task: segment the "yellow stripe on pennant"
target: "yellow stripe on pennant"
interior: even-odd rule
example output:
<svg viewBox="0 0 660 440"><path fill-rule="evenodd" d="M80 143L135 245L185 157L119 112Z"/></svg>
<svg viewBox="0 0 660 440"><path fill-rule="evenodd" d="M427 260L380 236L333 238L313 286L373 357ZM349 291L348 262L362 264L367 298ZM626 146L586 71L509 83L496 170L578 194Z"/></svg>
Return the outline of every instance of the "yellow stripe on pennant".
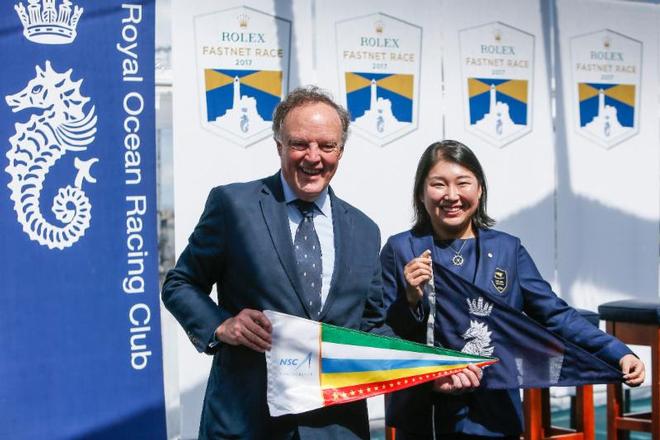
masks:
<svg viewBox="0 0 660 440"><path fill-rule="evenodd" d="M605 91L605 95L630 106L634 108L635 102L635 85L627 84L622 84L612 87Z"/></svg>
<svg viewBox="0 0 660 440"><path fill-rule="evenodd" d="M497 91L513 98L526 104L528 100L528 93L527 80L510 80L499 84L501 85L496 86Z"/></svg>
<svg viewBox="0 0 660 440"><path fill-rule="evenodd" d="M414 79L413 75L403 74L396 74L381 79L377 81L378 86L382 88L393 92L409 99L413 99L413 89Z"/></svg>
<svg viewBox="0 0 660 440"><path fill-rule="evenodd" d="M435 373L441 371L458 369L459 370L465 368L468 364L458 364L445 367L432 366L400 369L342 373L331 373L321 374L321 389L348 387L363 384L390 380L403 379L412 376Z"/></svg>
<svg viewBox="0 0 660 440"><path fill-rule="evenodd" d="M347 94L362 88L371 86L371 81L361 76L351 72L345 72L346 86L346 92Z"/></svg>
<svg viewBox="0 0 660 440"><path fill-rule="evenodd" d="M208 91L233 83L233 77L216 71L212 69L205 69L204 73L205 79L205 91L209 92Z"/></svg>
<svg viewBox="0 0 660 440"><path fill-rule="evenodd" d="M282 98L282 81L283 73L280 71L259 71L241 78L241 83L277 97Z"/></svg>

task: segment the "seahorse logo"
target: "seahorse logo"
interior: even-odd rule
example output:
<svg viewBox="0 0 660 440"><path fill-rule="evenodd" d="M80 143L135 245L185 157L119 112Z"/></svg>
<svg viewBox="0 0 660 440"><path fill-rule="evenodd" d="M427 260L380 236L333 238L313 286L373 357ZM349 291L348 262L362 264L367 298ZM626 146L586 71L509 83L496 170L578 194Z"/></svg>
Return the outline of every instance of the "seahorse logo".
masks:
<svg viewBox="0 0 660 440"><path fill-rule="evenodd" d="M91 216L91 203L82 188L84 181L97 182L90 174L90 168L99 158L91 158L84 161L76 157L73 164L78 171L73 184L60 188L53 199L51 209L56 218L62 225L51 224L42 214L40 203L40 195L46 175L57 160L68 152L82 153L95 139L97 117L94 105L85 113L84 108L90 99L80 94L81 80L75 82L71 80L72 68L61 74L52 69L50 61L46 61L44 70L39 65L35 66L36 76L19 92L5 97L7 103L14 113L29 109L36 111L27 122L14 124L16 132L9 140L11 148L6 155L10 164L4 169L12 178L8 185L18 220L29 238L51 249L63 249L71 246L79 240L90 226Z"/></svg>
<svg viewBox="0 0 660 440"><path fill-rule="evenodd" d="M491 332L485 324L480 322L471 320L470 326L466 332L462 335L463 339L467 341L465 345L460 351L465 353L482 356L491 356L494 350L494 346L490 346L491 342Z"/></svg>

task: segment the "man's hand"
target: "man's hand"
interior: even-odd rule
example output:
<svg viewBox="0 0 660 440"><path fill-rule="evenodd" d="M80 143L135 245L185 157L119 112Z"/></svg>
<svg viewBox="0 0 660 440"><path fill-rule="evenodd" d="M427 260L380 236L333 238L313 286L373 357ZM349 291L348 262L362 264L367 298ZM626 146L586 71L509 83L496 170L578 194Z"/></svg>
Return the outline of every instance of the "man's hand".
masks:
<svg viewBox="0 0 660 440"><path fill-rule="evenodd" d="M433 382L433 390L437 392L448 394L459 394L467 391L471 391L480 386L480 380L483 375L482 369L476 366L471 364L461 371L452 375L440 377Z"/></svg>
<svg viewBox="0 0 660 440"><path fill-rule="evenodd" d="M430 280L432 275L431 262L431 251L426 249L420 256L409 261L404 268L404 276L407 284L406 289L406 294L408 303L411 308L415 308L423 296L423 285Z"/></svg>
<svg viewBox="0 0 660 440"><path fill-rule="evenodd" d="M635 356L631 354L627 354L620 359L619 364L623 373L624 373L625 384L632 387L636 387L643 383L645 376L645 367L643 362Z"/></svg>
<svg viewBox="0 0 660 440"><path fill-rule="evenodd" d="M251 309L243 309L239 314L224 321L215 331L216 338L221 342L236 346L242 345L262 353L271 348L272 338L271 340L272 326L269 320L262 312Z"/></svg>

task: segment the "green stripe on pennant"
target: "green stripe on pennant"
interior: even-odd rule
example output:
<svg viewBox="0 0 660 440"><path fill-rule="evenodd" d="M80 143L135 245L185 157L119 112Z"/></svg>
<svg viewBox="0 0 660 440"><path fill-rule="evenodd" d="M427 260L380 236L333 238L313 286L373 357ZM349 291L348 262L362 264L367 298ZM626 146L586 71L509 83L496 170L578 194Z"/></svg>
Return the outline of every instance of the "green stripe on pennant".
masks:
<svg viewBox="0 0 660 440"><path fill-rule="evenodd" d="M431 354L454 356L458 356L482 361L493 359L491 358L468 354L453 350L442 348L429 346L414 342L381 335L374 335L351 329L344 328L322 323L322 342L368 347Z"/></svg>

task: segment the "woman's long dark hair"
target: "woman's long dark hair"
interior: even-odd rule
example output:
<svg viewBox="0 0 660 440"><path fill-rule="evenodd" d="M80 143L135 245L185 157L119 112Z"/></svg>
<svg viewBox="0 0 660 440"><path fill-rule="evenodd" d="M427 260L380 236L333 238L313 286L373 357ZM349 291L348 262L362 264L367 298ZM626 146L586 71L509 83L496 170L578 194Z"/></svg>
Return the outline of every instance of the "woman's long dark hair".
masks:
<svg viewBox="0 0 660 440"><path fill-rule="evenodd" d="M495 220L487 215L487 188L486 179L482 168L477 158L470 148L457 141L451 140L445 140L431 144L425 151L418 162L415 178L413 196L414 218L413 232L422 233L428 233L432 231L432 223L423 203L424 185L430 171L438 161L445 161L455 163L471 171L475 176L481 188L482 192L477 209L472 218L472 223L475 228L489 228L495 224Z"/></svg>

